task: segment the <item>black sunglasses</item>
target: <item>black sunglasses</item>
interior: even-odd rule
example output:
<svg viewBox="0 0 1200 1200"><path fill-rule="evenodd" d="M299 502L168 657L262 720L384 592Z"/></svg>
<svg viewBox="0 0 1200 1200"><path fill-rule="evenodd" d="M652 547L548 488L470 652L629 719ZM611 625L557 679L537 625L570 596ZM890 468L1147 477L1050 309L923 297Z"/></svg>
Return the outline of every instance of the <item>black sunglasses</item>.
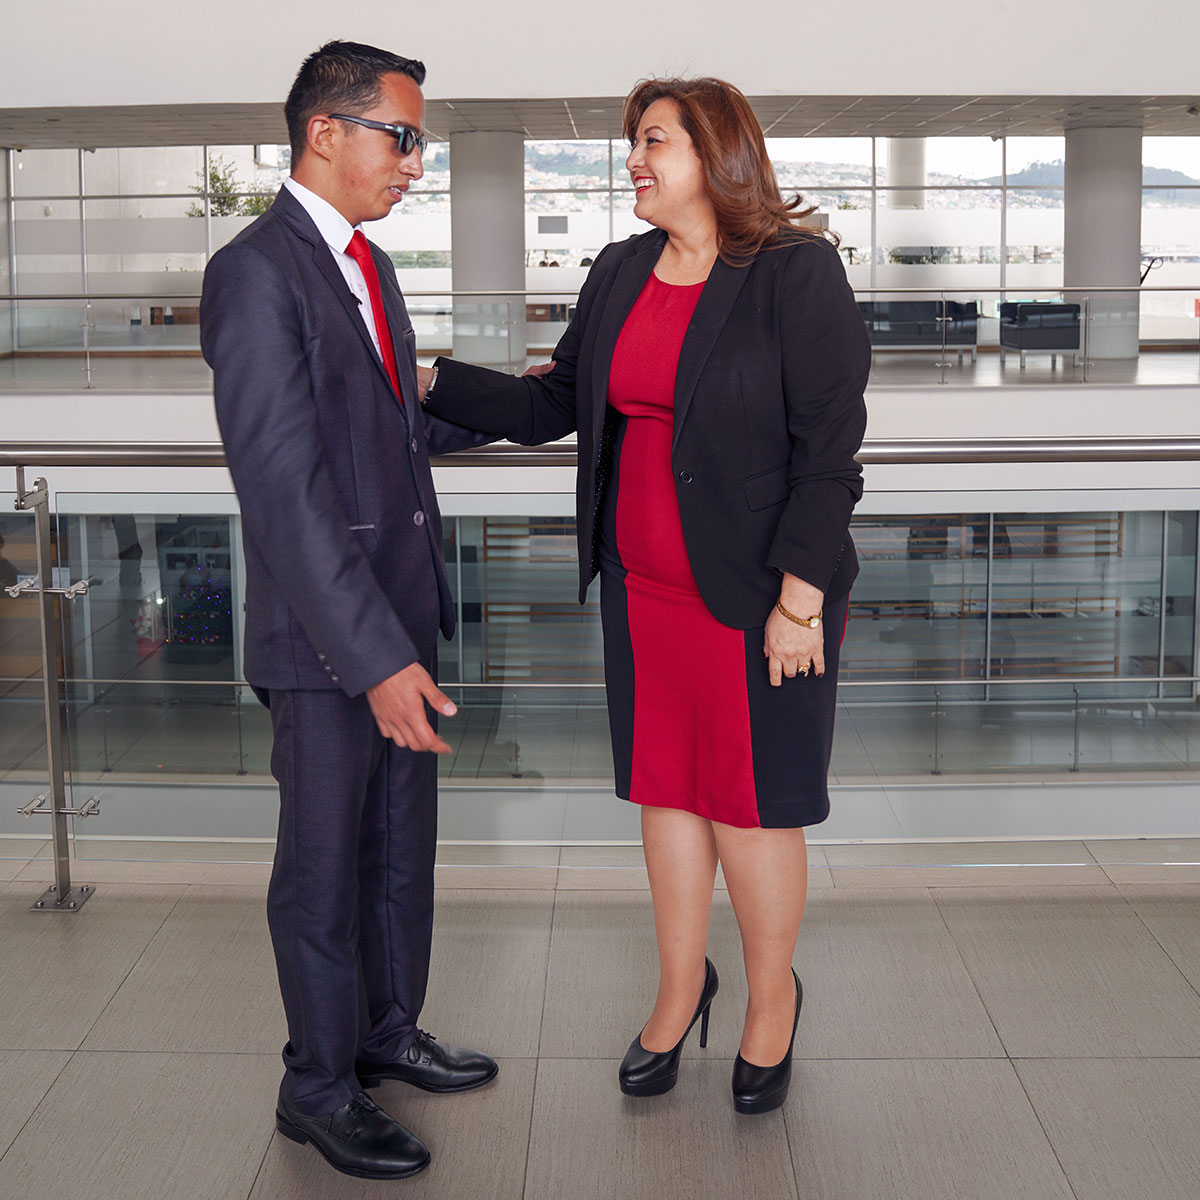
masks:
<svg viewBox="0 0 1200 1200"><path fill-rule="evenodd" d="M390 124L345 114L331 113L329 118L344 121L348 121L369 128L387 132L396 138L400 152L405 156L410 155L415 148L423 156L427 149L428 139L417 131L407 126Z"/></svg>

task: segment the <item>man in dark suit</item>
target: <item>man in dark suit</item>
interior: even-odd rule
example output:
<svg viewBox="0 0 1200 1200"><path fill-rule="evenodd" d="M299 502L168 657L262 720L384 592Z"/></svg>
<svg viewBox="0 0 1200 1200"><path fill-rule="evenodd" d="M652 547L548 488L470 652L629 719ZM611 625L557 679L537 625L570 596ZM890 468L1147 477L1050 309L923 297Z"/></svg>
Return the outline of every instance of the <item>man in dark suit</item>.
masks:
<svg viewBox="0 0 1200 1200"><path fill-rule="evenodd" d="M428 458L485 440L422 412L416 387L414 334L389 259L356 227L385 216L422 172L424 65L368 46L335 41L305 60L286 102L293 170L270 210L214 256L206 272L201 310L201 347L213 371L217 415L241 506L246 562L246 678L272 713L272 771L280 786L281 816L267 909L289 1032L276 1116L279 1131L299 1142L312 1141L334 1168L365 1178L393 1178L421 1171L430 1157L422 1142L371 1102L363 1090L388 1077L441 1093L468 1090L492 1080L498 1067L488 1056L441 1043L416 1027L426 990L432 925L437 782L435 754L450 749L437 733L436 715L456 712L434 681L437 633L453 634L454 613L441 551L441 525Z"/></svg>

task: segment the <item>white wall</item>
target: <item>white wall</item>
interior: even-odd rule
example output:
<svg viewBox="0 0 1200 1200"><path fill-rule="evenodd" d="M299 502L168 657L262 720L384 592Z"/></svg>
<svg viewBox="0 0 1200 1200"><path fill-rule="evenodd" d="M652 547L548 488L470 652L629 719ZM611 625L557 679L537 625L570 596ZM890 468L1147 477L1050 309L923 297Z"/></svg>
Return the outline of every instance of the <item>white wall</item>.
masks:
<svg viewBox="0 0 1200 1200"><path fill-rule="evenodd" d="M1137 6L1111 0L995 0L974 8L953 0L857 0L843 6L780 5L774 0L750 0L738 6L691 0L612 0L607 4L497 4L492 0L460 0L441 16L431 9L397 7L393 0L363 0L345 11L318 0L294 0L286 6L230 0L210 0L202 7L169 7L143 0L58 0L50 5L7 4L0 48L0 108L137 104L274 102L283 99L303 55L336 36L371 42L423 59L430 69L427 93L432 97L622 96L639 76L666 73L710 73L727 77L753 94L949 95L1092 94L1151 95L1195 94L1200 15L1192 0L1151 0Z"/></svg>

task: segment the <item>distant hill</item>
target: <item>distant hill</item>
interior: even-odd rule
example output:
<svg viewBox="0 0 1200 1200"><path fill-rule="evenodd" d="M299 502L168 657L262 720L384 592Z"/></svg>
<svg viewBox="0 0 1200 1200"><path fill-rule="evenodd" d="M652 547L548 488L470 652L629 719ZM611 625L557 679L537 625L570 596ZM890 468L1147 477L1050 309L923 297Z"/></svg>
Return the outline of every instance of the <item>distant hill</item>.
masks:
<svg viewBox="0 0 1200 1200"><path fill-rule="evenodd" d="M544 149L539 145L526 145L527 164L534 173L564 177L563 185L570 186L569 178L584 179L592 186L608 176L607 143L552 143ZM836 192L838 184L869 184L870 168L857 164L808 164L799 160L776 162L780 185L786 190L797 188L806 191L806 183L814 177L827 180L822 184L808 185L814 191ZM1143 170L1143 186L1170 189L1155 199L1169 204L1200 205L1200 191L1172 190L1189 186L1200 187L1200 180L1174 169L1146 166ZM1065 166L1063 159L1049 162L1036 162L1008 176L1008 187L1017 188L1063 187ZM1001 177L969 178L930 172L930 186L1001 185ZM618 158L615 174L619 186L626 183L622 166Z"/></svg>
<svg viewBox="0 0 1200 1200"><path fill-rule="evenodd" d="M1050 162L1036 162L1021 170L1009 174L1008 183L1010 187L1031 187L1064 186L1065 165L1062 159ZM1143 185L1150 187L1200 186L1200 181L1178 170L1148 166L1143 166ZM1001 177L995 176L978 182L1000 185Z"/></svg>

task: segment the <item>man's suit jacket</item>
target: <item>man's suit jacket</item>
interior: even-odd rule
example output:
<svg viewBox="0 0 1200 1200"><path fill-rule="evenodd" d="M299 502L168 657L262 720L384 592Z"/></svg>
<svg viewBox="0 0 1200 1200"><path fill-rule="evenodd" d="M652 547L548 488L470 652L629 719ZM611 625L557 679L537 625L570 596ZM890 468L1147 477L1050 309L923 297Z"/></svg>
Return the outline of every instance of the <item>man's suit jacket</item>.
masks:
<svg viewBox="0 0 1200 1200"><path fill-rule="evenodd" d="M813 583L830 601L847 594L859 568L847 524L861 493L861 469L854 459L866 427L864 392L870 365L870 344L837 250L825 239L809 237L762 251L747 267L733 267L717 259L697 305L678 360L671 459L688 557L701 595L714 617L733 628L761 627L778 596L782 571ZM665 246L666 234L658 229L605 248L589 272L572 321L553 354L556 365L550 375L518 379L442 358L426 408L449 420L528 444L545 443L578 431L577 499L581 600L596 569L596 522L609 465L611 421L606 395L613 352L623 325Z"/></svg>
<svg viewBox="0 0 1200 1200"><path fill-rule="evenodd" d="M201 313L201 347L213 371L217 417L241 507L246 563L245 675L249 683L269 689L342 689L352 697L414 662L427 660L439 627L449 637L454 629L454 612L442 555L442 529L428 457L482 442L483 437L425 415L417 401L415 339L391 262L373 245L404 403L400 404L342 273L313 222L294 195L282 188L271 209L214 255L205 273Z"/></svg>

